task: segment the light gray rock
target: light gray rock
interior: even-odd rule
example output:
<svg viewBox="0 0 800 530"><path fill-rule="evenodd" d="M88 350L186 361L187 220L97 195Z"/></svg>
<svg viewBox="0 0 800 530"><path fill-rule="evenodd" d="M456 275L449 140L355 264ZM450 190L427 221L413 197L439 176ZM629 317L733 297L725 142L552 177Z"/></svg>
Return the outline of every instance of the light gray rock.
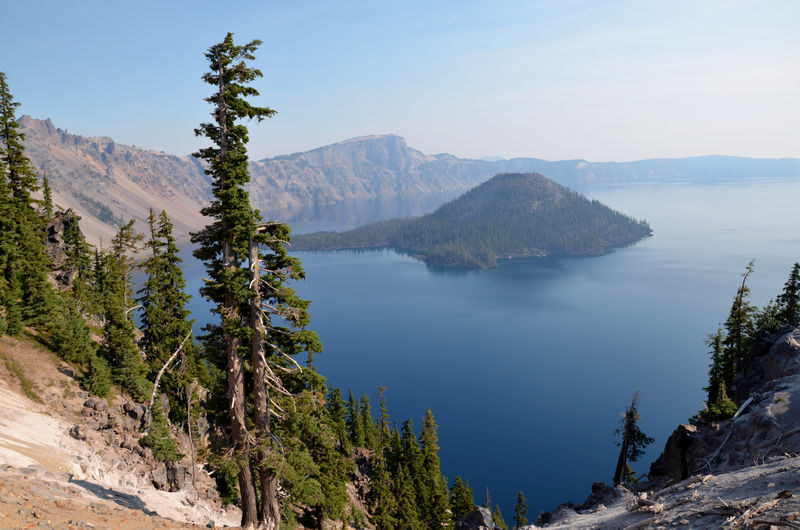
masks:
<svg viewBox="0 0 800 530"><path fill-rule="evenodd" d="M466 515L455 524L454 530L492 530L496 528L493 522L491 513L486 507L476 507L474 510Z"/></svg>

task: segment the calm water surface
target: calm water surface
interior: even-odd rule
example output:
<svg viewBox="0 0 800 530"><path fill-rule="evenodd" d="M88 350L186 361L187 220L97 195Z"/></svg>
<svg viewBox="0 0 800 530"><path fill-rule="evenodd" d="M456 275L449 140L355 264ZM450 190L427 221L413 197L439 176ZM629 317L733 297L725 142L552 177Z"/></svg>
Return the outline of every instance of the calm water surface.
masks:
<svg viewBox="0 0 800 530"><path fill-rule="evenodd" d="M742 272L751 258L757 259L751 285L754 303L762 304L779 293L793 262L800 259L799 182L790 180L732 185L640 185L589 190L585 193L629 215L650 221L654 237L601 257L573 259L548 258L505 261L491 270L459 271L436 269L392 251L359 252L297 252L308 278L295 286L300 295L311 300L312 327L321 336L325 351L315 359L319 370L337 386L374 397L377 385L385 386L391 416L399 423L413 417L417 429L426 408L431 407L439 424L442 472L452 479L457 474L470 483L480 504L486 486L510 523L516 491L523 490L530 506L528 519L567 500L583 502L595 480L611 481L618 452L613 432L634 391L641 389L641 427L657 440L634 469L645 473L673 429L701 408L708 361L704 340L726 316ZM418 214L435 206L425 202L373 202L360 209L353 204L304 212L291 224L297 232L322 229L343 229L382 217ZM197 263L186 262L189 287L196 292L203 272ZM208 318L207 308L196 296L191 305L199 324Z"/></svg>

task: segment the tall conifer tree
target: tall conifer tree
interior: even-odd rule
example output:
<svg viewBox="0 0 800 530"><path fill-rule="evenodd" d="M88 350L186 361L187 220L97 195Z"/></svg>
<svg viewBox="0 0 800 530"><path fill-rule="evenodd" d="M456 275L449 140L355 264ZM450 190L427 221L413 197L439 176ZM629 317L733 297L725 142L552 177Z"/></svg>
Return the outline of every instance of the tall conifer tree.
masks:
<svg viewBox="0 0 800 530"><path fill-rule="evenodd" d="M423 501L423 509L425 524L430 528L451 527L451 522L447 513L448 507L448 495L447 488L442 479L440 467L437 427L431 409L427 409L423 422L420 438L423 458L423 478L426 497Z"/></svg>
<svg viewBox="0 0 800 530"><path fill-rule="evenodd" d="M795 262L791 270L783 291L777 298L778 308L778 317L781 324L788 325L798 325L800 314L800 263Z"/></svg>
<svg viewBox="0 0 800 530"><path fill-rule="evenodd" d="M522 491L519 491L516 499L514 520L515 522L515 530L519 529L524 526L528 523L527 515L528 507L526 500Z"/></svg>
<svg viewBox="0 0 800 530"><path fill-rule="evenodd" d="M45 325L49 320L49 315L55 301L54 293L47 280L49 261L44 252L43 239L44 223L37 213L31 196L38 188L38 180L24 152L24 135L18 131L15 113L19 103L14 101L9 89L5 74L0 71L0 171L0 226L3 237L0 246L0 260L6 290L5 303L8 320L16 320L17 308L10 307L21 297L20 315L28 324Z"/></svg>
<svg viewBox="0 0 800 530"><path fill-rule="evenodd" d="M259 525L270 530L278 528L280 518L276 469L268 463L275 460L271 434L270 385L280 384L270 364L286 363L289 356L305 351L312 352L321 349L316 335L304 329L308 323L307 302L299 298L284 282L304 278L300 262L286 253L285 245L289 240L289 228L281 223L263 223L259 212L251 207L245 186L249 180L247 150L248 130L240 121L244 119L262 120L276 114L271 108L252 106L246 98L258 95L258 90L247 85L263 74L247 65L261 41L236 46L230 32L222 42L207 49L209 71L202 78L217 91L205 100L213 105L212 122L202 124L194 133L207 137L215 145L201 150L195 155L208 163L206 172L212 179L213 203L201 210L214 221L191 238L199 247L193 255L205 262L209 279L200 292L217 305L213 310L221 318L221 324L207 327L206 348L227 375L227 397L231 439L237 464L243 527ZM247 410L252 410L252 432L248 425ZM247 355L251 373L243 360Z"/></svg>

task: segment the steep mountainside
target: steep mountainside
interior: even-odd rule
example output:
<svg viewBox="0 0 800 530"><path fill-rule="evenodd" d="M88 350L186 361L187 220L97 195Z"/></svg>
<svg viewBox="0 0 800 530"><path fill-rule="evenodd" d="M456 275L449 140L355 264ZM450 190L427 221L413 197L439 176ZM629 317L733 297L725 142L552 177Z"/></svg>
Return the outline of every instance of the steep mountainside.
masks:
<svg viewBox="0 0 800 530"><path fill-rule="evenodd" d="M343 233L320 233L297 236L294 240L294 249L326 249L394 247L422 257L427 263L442 266L490 267L497 265L497 257L545 256L550 254L575 256L602 254L610 248L625 245L650 235L651 231L647 223L637 221L555 183L540 174L499 174L430 214L421 217L377 222Z"/></svg>
<svg viewBox="0 0 800 530"><path fill-rule="evenodd" d="M203 225L203 218L199 213L200 205L206 202L210 186L198 163L190 157L179 157L120 144L107 137L91 138L71 134L54 126L50 120L43 121L24 116L20 119L21 131L25 133L26 153L36 171L47 174L54 192L54 202L65 208L71 207L78 211L83 219L81 225L89 240L95 243L101 238L106 242L111 240L118 220L134 218L145 221L150 206L157 210L165 209L174 221L177 233L185 234Z"/></svg>

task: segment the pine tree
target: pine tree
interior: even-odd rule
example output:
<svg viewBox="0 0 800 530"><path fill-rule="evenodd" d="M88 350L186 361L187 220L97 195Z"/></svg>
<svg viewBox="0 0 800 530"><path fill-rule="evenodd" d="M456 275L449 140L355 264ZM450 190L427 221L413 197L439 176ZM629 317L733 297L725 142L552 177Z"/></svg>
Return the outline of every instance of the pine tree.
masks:
<svg viewBox="0 0 800 530"><path fill-rule="evenodd" d="M155 400L152 413L152 421L149 428L149 432L139 440L140 445L151 448L153 455L157 460L165 462L173 462L181 460L184 456L180 453L176 442L172 439L168 421L164 414L162 405L160 400Z"/></svg>
<svg viewBox="0 0 800 530"><path fill-rule="evenodd" d="M196 349L191 339L193 320L189 320L189 311L185 308L191 297L185 293L185 282L180 266L182 260L178 255L179 250L172 234L173 226L166 212L162 211L157 221L154 212L150 210L148 224L150 237L147 243L151 254L141 265L147 275L136 301L142 307L141 318L142 339L140 343L148 361L150 378L154 378L175 351L181 350L182 370L171 369L163 373L159 388L168 397L170 404L169 415L175 421L185 421L187 408L185 387L197 378L201 377L202 365L195 360Z"/></svg>
<svg viewBox="0 0 800 530"><path fill-rule="evenodd" d="M380 530L392 530L398 527L395 515L398 511L391 477L387 469L384 455L382 450L376 450L371 458L369 475L370 481L370 487L368 498L372 514L372 521Z"/></svg>
<svg viewBox="0 0 800 530"><path fill-rule="evenodd" d="M45 223L49 222L53 217L53 207L52 190L50 186L49 181L45 173L42 178L42 189L43 197L42 206L44 215L44 219Z"/></svg>
<svg viewBox="0 0 800 530"><path fill-rule="evenodd" d="M90 356L96 353L96 344L91 338L91 331L83 317L71 293L59 293L57 307L49 326L53 347L57 354L66 361L84 364L88 362Z"/></svg>
<svg viewBox="0 0 800 530"><path fill-rule="evenodd" d="M749 353L754 337L753 318L758 308L749 303L748 299L750 290L746 283L748 278L753 272L754 260L750 261L742 275L742 282L733 301L728 318L724 324L725 330L723 365L723 375L726 387L730 388L733 384L736 373Z"/></svg>
<svg viewBox="0 0 800 530"><path fill-rule="evenodd" d="M353 446L362 448L366 446L366 438L360 416L360 410L358 404L354 398L352 390L350 388L347 406L347 417L346 421L349 435Z"/></svg>
<svg viewBox="0 0 800 530"><path fill-rule="evenodd" d="M101 357L92 351L88 356L87 369L81 380L82 386L93 395L104 398L108 396L111 388L112 382L111 370L107 362Z"/></svg>
<svg viewBox="0 0 800 530"><path fill-rule="evenodd" d="M706 342L711 348L710 352L712 361L709 367L708 378L709 383L705 389L707 392L707 402L709 405L717 403L726 385L724 378L724 374L723 343L724 339L722 329L718 329L716 333L709 335Z"/></svg>
<svg viewBox="0 0 800 530"><path fill-rule="evenodd" d="M210 361L222 361L219 368L227 374L227 393L231 440L237 466L242 513L242 526L258 525L271 529L277 528L280 516L277 493L278 486L275 466L266 464L276 459L271 437L270 386L281 384L270 363L285 364L295 353L320 351L317 336L306 329L309 319L306 301L299 298L284 282L305 277L300 261L286 254L285 244L289 242L289 227L279 222L263 223L258 211L252 209L245 186L249 180L246 145L248 138L247 128L238 122L244 119L262 120L275 114L271 108L252 106L245 98L258 95L258 91L247 85L263 74L247 65L261 41L237 46L229 32L223 42L208 48L209 71L202 78L214 87L217 91L205 100L213 105L213 122L201 124L194 132L211 140L215 146L202 149L195 155L207 163L206 173L212 178L213 202L200 211L214 221L191 238L198 246L193 255L205 262L208 278L200 293L217 305L213 310L220 317L221 325L210 325L204 338ZM248 352L252 374L248 371L243 358ZM247 410L252 410L252 434L248 425ZM257 499L253 468L257 473L259 494Z"/></svg>
<svg viewBox="0 0 800 530"><path fill-rule="evenodd" d="M394 476L395 495L397 507L396 518L399 528L405 530L423 530L424 528L420 516L416 501L416 496L414 486L406 465L401 463L397 471Z"/></svg>
<svg viewBox="0 0 800 530"><path fill-rule="evenodd" d="M451 522L447 513L448 507L448 498L447 489L442 479L438 454L439 447L438 442L437 427L431 410L427 409L423 422L420 436L423 460L423 477L424 487L427 495L422 504L423 520L428 528L451 527Z"/></svg>
<svg viewBox="0 0 800 530"><path fill-rule="evenodd" d="M638 411L639 391L635 392L630 406L625 412L621 421L622 425L614 433L621 436L621 440L618 444L621 448L613 481L615 486L619 485L623 478L623 473L625 470L628 462L635 462L644 452L644 448L655 440L648 436L639 428L638 423L640 416Z"/></svg>
<svg viewBox="0 0 800 530"><path fill-rule="evenodd" d="M788 325L798 325L800 314L800 263L795 262L791 270L783 291L777 298L778 310L778 318L781 324Z"/></svg>
<svg viewBox="0 0 800 530"><path fill-rule="evenodd" d="M358 403L358 416L359 430L364 433L364 447L373 450L380 446L380 434L371 414L371 408L369 398L367 394L363 394Z"/></svg>
<svg viewBox="0 0 800 530"><path fill-rule="evenodd" d="M6 311L12 311L12 319L6 314L6 320L14 320L16 310L9 305L21 298L21 316L26 323L38 326L46 326L55 301L54 293L47 280L50 263L44 252L43 239L44 223L36 211L31 194L38 190L38 180L24 152L24 134L19 132L15 116L16 109L19 105L10 93L5 74L0 71L0 171L0 231L3 237L0 246L0 263L2 267L3 287L6 291Z"/></svg>
<svg viewBox="0 0 800 530"><path fill-rule="evenodd" d="M500 530L508 530L508 527L504 520L501 510L499 505L495 504L492 510L492 520L496 528Z"/></svg>
<svg viewBox="0 0 800 530"><path fill-rule="evenodd" d="M122 297L123 311L128 319L128 311L131 307L133 298L133 282L131 276L134 265L135 255L141 250L139 244L145 236L135 230L135 219L131 219L127 222L119 227L112 241L111 251L117 262L117 268L123 281Z"/></svg>
<svg viewBox="0 0 800 530"><path fill-rule="evenodd" d="M135 399L141 402L148 400L150 395L151 385L146 378L147 369L135 343L134 325L126 316L123 304L124 280L119 268L119 259L111 253L105 253L102 257L103 306L105 321L102 350L103 356L114 367L113 376L116 383L130 392Z"/></svg>
<svg viewBox="0 0 800 530"><path fill-rule="evenodd" d="M423 454L413 429L412 420L408 419L401 425L401 430L400 437L402 456L400 460L408 467L409 475L415 491L416 499L416 503L421 514L430 493L427 488L427 482L424 476L425 467Z"/></svg>
<svg viewBox="0 0 800 530"><path fill-rule="evenodd" d="M450 489L449 500L451 515L454 524L475 509L474 495L468 483L464 483L460 476L456 476Z"/></svg>
<svg viewBox="0 0 800 530"><path fill-rule="evenodd" d="M92 265L92 252L78 224L80 217L74 214L74 222L66 224L63 236L66 256L65 267L77 273L72 283L74 297L80 309L90 314L98 314L102 313L100 292L94 286L94 273Z"/></svg>
<svg viewBox="0 0 800 530"><path fill-rule="evenodd" d="M341 389L331 386L327 400L327 406L333 428L336 435L339 447L341 451L344 455L349 455L352 448L346 421L348 409L345 407L345 403L342 398Z"/></svg>
<svg viewBox="0 0 800 530"><path fill-rule="evenodd" d="M515 524L514 528L516 530L524 526L528 523L527 515L528 507L526 500L522 491L518 491L517 498L515 508L515 514L514 518Z"/></svg>

